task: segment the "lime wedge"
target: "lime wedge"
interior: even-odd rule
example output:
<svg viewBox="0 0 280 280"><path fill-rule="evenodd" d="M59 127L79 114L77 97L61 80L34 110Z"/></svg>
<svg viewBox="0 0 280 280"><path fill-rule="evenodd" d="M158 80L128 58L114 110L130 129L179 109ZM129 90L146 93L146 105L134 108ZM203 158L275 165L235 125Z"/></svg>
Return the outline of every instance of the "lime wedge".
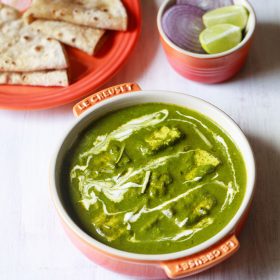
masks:
<svg viewBox="0 0 280 280"><path fill-rule="evenodd" d="M244 29L247 23L248 19L248 12L246 8L242 6L236 5L231 5L233 6L228 6L220 8L206 12L203 16L203 22L206 27L210 27L219 24L226 23L235 25L241 28L242 29Z"/></svg>
<svg viewBox="0 0 280 280"><path fill-rule="evenodd" d="M241 29L237 26L230 24L219 24L214 26L206 28L205 30L200 33L199 39L201 44L203 48L207 53L212 54L223 52L228 50L234 47L240 43L242 39L242 34Z"/></svg>

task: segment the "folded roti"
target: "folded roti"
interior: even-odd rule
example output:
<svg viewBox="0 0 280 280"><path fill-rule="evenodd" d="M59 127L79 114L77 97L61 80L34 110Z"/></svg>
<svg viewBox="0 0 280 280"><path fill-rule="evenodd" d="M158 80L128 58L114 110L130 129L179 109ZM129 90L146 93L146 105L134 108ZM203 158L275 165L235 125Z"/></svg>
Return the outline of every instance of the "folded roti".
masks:
<svg viewBox="0 0 280 280"><path fill-rule="evenodd" d="M65 70L51 70L49 71L26 72L25 73L15 72L0 72L0 84L21 85L44 86L68 86L69 84L68 80L67 71Z"/></svg>
<svg viewBox="0 0 280 280"><path fill-rule="evenodd" d="M16 20L5 23L0 26L0 72L8 71L15 72L25 72L47 70L55 70L68 68L68 64L65 52L62 45L57 41L51 38L43 36L34 32L32 28L28 26L25 26L22 20Z"/></svg>
<svg viewBox="0 0 280 280"><path fill-rule="evenodd" d="M43 19L64 21L80 25L90 26L95 28L119 30L127 30L127 14L125 8L120 0L34 0L31 6L24 15L25 20L30 23L36 19Z"/></svg>
<svg viewBox="0 0 280 280"><path fill-rule="evenodd" d="M101 38L105 32L104 30L83 26L76 25L71 23L59 21L37 20L30 25L35 31L43 34L48 37L53 38L73 47L77 48L89 54L89 55L93 55L96 46Z"/></svg>
<svg viewBox="0 0 280 280"><path fill-rule="evenodd" d="M1 24L8 21L14 20L20 18L20 12L12 7L9 6L4 4L0 3L0 24Z"/></svg>

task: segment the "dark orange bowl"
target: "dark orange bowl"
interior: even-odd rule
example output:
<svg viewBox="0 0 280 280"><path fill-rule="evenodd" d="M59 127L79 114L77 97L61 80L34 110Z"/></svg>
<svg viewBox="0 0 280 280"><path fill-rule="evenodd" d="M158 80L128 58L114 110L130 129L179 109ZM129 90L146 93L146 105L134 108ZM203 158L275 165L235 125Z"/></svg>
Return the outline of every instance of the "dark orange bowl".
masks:
<svg viewBox="0 0 280 280"><path fill-rule="evenodd" d="M174 44L166 35L163 30L161 22L163 14L170 6L175 5L176 1L174 0L165 0L159 10L157 18L157 24L162 45L168 60L171 65L179 74L188 79L204 83L217 83L225 81L234 76L241 69L245 62L248 55L256 25L256 17L252 6L245 0L234 0L235 4L242 5L246 7L249 12L249 19L245 31L245 36L239 45L227 51L217 54L200 54L191 52L183 49Z"/></svg>
<svg viewBox="0 0 280 280"><path fill-rule="evenodd" d="M136 277L142 279L178 279L196 274L215 266L233 255L239 249L239 242L237 237L248 215L255 187L255 162L253 152L245 136L238 126L222 111L210 104L200 99L186 94L169 91L144 91L135 83L126 83L108 88L93 94L82 100L74 106L73 111L78 118L67 131L59 143L50 167L50 190L53 201L67 234L78 249L92 261L110 270L127 275L131 278ZM239 149L245 162L247 177L246 191L242 202L233 218L221 231L199 245L176 252L164 254L138 254L116 249L100 242L89 235L80 227L76 223L67 210L67 202L63 199L61 179L62 173L67 177L63 172L63 164L66 155L82 132L86 128L103 116L114 111L133 105L159 101L163 103L169 103L182 106L198 112L208 117L225 131L231 138Z"/></svg>
<svg viewBox="0 0 280 280"><path fill-rule="evenodd" d="M114 76L121 68L124 64L134 48L137 42L141 29L141 8L139 0L122 0L128 14L128 30L124 32L108 31L105 37L104 44L93 57L77 49L71 47L67 47L69 59L69 75L71 79L71 84L66 87L44 87L34 86L12 85L0 85L0 109L21 110L38 110L51 108L61 106L82 98L88 95L88 93L100 87ZM31 0L2 0L2 2L12 5L23 11L31 5Z"/></svg>

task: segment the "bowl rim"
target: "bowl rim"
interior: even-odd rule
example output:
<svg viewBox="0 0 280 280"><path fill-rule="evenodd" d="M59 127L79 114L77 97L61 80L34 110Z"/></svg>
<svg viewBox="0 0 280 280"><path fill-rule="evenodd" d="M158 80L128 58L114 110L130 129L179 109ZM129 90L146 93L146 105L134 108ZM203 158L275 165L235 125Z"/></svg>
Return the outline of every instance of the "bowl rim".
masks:
<svg viewBox="0 0 280 280"><path fill-rule="evenodd" d="M137 262L159 262L168 260L172 260L192 255L208 249L222 240L231 234L235 234L235 229L246 213L251 203L255 186L256 171L255 160L252 149L245 135L236 123L224 112L207 101L188 94L170 91L155 90L145 90L143 91L137 91L130 94L119 95L103 101L90 108L80 116L76 120L66 131L58 144L50 164L50 171L49 175L51 197L58 213L63 223L79 238L94 249L102 252L106 255ZM185 98L196 102L218 114L226 121L232 125L245 146L247 150L249 160L245 161L245 157L242 153L247 171L247 175L251 172L251 178L247 176L246 189L243 199L239 208L235 214L226 226L216 234L207 240L195 246L188 249L171 253L161 254L144 254L128 252L113 248L98 241L81 229L70 216L65 208L59 195L56 183L56 167L58 157L66 140L74 130L78 128L82 121L99 109L106 106L110 106L115 103L120 102L140 96L146 100L150 97L159 94L162 96L164 95L171 100L163 103L173 104L172 100L177 97ZM202 114L211 119L205 112L195 110ZM223 129L225 128L221 124L217 123ZM152 101L145 101L142 103L149 103ZM247 161L252 164L247 166ZM181 107L188 107L182 104Z"/></svg>
<svg viewBox="0 0 280 280"><path fill-rule="evenodd" d="M176 0L165 0L161 5L158 12L157 17L157 25L160 36L164 41L165 43L171 47L171 48L184 55L189 56L200 59L211 59L223 57L231 54L237 51L243 47L252 37L254 33L256 26L256 15L252 5L251 5L249 1L245 0L234 0L234 2L237 2L243 5L248 9L250 17L250 21L253 23L249 24L249 19L246 28L248 29L245 36L241 42L238 45L231 49L227 51L215 54L200 54L185 50L179 47L169 39L163 30L161 20L166 8L170 2L174 2Z"/></svg>

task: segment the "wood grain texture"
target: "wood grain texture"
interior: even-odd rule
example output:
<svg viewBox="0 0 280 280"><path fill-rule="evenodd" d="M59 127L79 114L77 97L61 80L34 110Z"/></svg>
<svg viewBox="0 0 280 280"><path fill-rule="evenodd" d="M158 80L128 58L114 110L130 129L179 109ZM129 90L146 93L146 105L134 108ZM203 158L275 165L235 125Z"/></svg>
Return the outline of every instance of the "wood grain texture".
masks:
<svg viewBox="0 0 280 280"><path fill-rule="evenodd" d="M250 0L257 11L258 25L255 40L248 62L240 74L227 83L216 85L203 85L186 80L175 73L168 64L159 43L156 26L156 13L161 1L143 0L143 31L138 45L124 68L104 87L125 82L138 82L143 89L159 89L185 92L205 99L221 108L237 121L252 143L256 157L258 169L257 189L251 213L244 229L240 237L241 247L240 251L228 261L204 273L190 278L199 280L222 279L232 280L243 279L257 279L280 280L280 118L280 2L276 0L265 1ZM57 143L70 123L74 121L70 105L57 109L44 111L22 112L0 111L0 170L1 180L0 211L0 245L0 279L42 280L47 279L119 280L128 278L106 271L90 262L76 250L65 236L59 223L48 193L48 165Z"/></svg>

